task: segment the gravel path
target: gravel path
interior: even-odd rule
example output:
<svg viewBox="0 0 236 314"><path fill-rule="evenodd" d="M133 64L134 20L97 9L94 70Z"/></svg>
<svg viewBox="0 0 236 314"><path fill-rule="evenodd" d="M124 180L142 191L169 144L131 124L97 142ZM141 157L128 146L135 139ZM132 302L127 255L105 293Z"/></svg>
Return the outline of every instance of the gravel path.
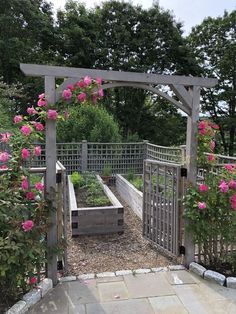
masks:
<svg viewBox="0 0 236 314"><path fill-rule="evenodd" d="M76 238L72 238L69 234L68 259L68 271L70 275L76 275L88 273L95 273L109 271L113 271L129 269L133 269L157 267L167 266L173 264L171 260L165 257L147 240L142 237L142 225L141 221L133 212L130 208L119 196L112 187L113 191L124 207L124 233L121 235L116 234L112 235L88 236L80 236Z"/></svg>

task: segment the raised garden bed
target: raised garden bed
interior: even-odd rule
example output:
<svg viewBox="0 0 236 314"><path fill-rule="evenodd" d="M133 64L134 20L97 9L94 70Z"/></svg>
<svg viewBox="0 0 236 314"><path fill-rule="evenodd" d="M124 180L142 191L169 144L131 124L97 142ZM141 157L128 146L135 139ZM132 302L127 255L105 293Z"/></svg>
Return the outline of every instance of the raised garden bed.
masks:
<svg viewBox="0 0 236 314"><path fill-rule="evenodd" d="M76 194L74 186L71 180L71 176L68 176L69 200L69 205L71 216L71 220L72 236L84 235L105 234L116 233L123 232L123 223L124 225L123 216L124 211L123 207L108 187L103 182L100 176L96 174L96 177L99 183L110 203L110 205L96 206L87 206L86 200L82 201L83 197L82 192L80 197L76 198ZM90 199L91 203L97 199ZM78 203L77 198L79 201Z"/></svg>
<svg viewBox="0 0 236 314"><path fill-rule="evenodd" d="M116 178L116 188L122 199L126 200L125 201L139 218L142 219L143 211L143 193L139 190L133 185L123 176L117 173Z"/></svg>

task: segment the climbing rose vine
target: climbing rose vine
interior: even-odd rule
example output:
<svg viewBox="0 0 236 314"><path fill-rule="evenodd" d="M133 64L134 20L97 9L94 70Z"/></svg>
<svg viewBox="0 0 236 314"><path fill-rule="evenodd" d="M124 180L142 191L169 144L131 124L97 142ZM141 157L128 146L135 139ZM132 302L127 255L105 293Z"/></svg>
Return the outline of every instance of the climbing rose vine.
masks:
<svg viewBox="0 0 236 314"><path fill-rule="evenodd" d="M185 215L190 221L189 230L193 234L195 243L199 245L203 254L203 261L205 264L218 265L231 259L226 248L230 243L236 243L236 164L217 165L214 153L215 145L215 137L219 127L209 121L201 121L198 128L199 132L198 137L198 167L203 170L201 178L196 187L188 186L185 202ZM219 246L217 243L218 238L221 252L218 255Z"/></svg>
<svg viewBox="0 0 236 314"><path fill-rule="evenodd" d="M0 141L7 149L0 151L0 290L3 298L14 298L27 290L29 286L36 285L38 280L40 271L45 261L46 243L46 234L50 224L50 206L44 199L44 185L40 176L30 174L29 169L34 159L40 156L42 151L41 146L32 143L44 141L45 121L47 119L55 120L68 118L68 107L78 105L95 105L99 99L103 98L103 91L101 87L102 80L98 78L94 80L87 76L74 85L69 84L66 89L62 92L61 99L55 104L50 104L43 93L38 96L37 107L30 106L27 110L28 116L16 115L12 122L19 127L19 131L13 134L7 132L0 134Z"/></svg>

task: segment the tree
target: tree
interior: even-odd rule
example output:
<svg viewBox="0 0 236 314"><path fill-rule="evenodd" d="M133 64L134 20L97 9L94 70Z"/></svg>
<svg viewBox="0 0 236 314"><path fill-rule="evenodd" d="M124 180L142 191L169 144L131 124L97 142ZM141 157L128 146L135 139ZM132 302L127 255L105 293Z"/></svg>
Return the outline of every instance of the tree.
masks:
<svg viewBox="0 0 236 314"><path fill-rule="evenodd" d="M84 67L89 68L93 67L95 62L96 56L95 52L97 43L97 36L98 32L96 23L94 21L94 15L87 11L84 5L80 3L73 1L68 1L65 6L65 10L59 10L57 13L57 28L58 38L57 49L59 53L56 59L58 63L68 65L66 66L80 67Z"/></svg>
<svg viewBox="0 0 236 314"><path fill-rule="evenodd" d="M17 113L17 102L22 100L23 99L22 90L19 86L12 84L14 85L9 85L0 80L0 109L1 113L0 118L0 134L1 132L12 131L16 131L16 129L13 123L13 118L15 114L16 111Z"/></svg>
<svg viewBox="0 0 236 314"><path fill-rule="evenodd" d="M54 51L54 34L53 15L51 5L44 0L1 0L0 5L0 75L3 76L5 82L9 83L16 82L19 78L21 81L23 76L19 68L19 63L22 62L47 63L48 61L53 59Z"/></svg>
<svg viewBox="0 0 236 314"><path fill-rule="evenodd" d="M236 12L235 10L230 13L225 12L223 17L213 18L210 17L204 20L203 23L195 27L188 38L189 47L193 50L199 64L202 68L202 73L207 77L214 77L218 79L218 83L216 87L203 92L202 97L202 108L203 112L210 116L220 127L220 133L224 151L227 154L233 155L234 151L236 126L236 44Z"/></svg>
<svg viewBox="0 0 236 314"><path fill-rule="evenodd" d="M146 10L128 3L116 1L109 1L96 8L95 13L99 31L96 48L96 53L97 59L95 63L96 67L106 69L130 71L165 74L197 74L199 70L194 59L192 54L186 44L185 40L182 36L181 25L175 22L173 17L170 12L162 10L157 4ZM151 138L162 138L154 135L153 130L156 134L159 130L155 124L156 122L155 113L147 108L145 101L150 94L143 90L126 87L112 90L106 93L105 105L108 110L112 112L122 126L124 138L133 133L137 133L143 138L147 138L143 121L147 122L147 128L152 127Z"/></svg>
<svg viewBox="0 0 236 314"><path fill-rule="evenodd" d="M60 121L57 128L58 140L60 142L72 142L74 141L79 142L83 140L87 140L93 142L120 142L121 138L118 124L114 120L112 116L103 108L99 105L88 105L79 105L70 110L69 119L65 121Z"/></svg>

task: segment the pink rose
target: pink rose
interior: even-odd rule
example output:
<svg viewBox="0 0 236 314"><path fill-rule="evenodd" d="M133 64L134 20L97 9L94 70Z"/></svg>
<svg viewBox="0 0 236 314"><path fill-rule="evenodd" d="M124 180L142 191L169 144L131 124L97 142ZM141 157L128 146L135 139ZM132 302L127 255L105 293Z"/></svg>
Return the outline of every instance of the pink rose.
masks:
<svg viewBox="0 0 236 314"><path fill-rule="evenodd" d="M214 151L215 147L215 141L211 141L210 143L210 147L211 151Z"/></svg>
<svg viewBox="0 0 236 314"><path fill-rule="evenodd" d="M22 122L23 118L21 115L16 115L13 120L15 124Z"/></svg>
<svg viewBox="0 0 236 314"><path fill-rule="evenodd" d="M233 164L227 164L223 167L226 169L230 172L233 172L235 167L234 166Z"/></svg>
<svg viewBox="0 0 236 314"><path fill-rule="evenodd" d="M21 128L21 130L22 134L26 136L30 135L31 131L32 133L32 128L31 127L27 125L23 125Z"/></svg>
<svg viewBox="0 0 236 314"><path fill-rule="evenodd" d="M102 79L99 77L97 77L96 80L97 84L100 85L102 84Z"/></svg>
<svg viewBox="0 0 236 314"><path fill-rule="evenodd" d="M82 80L78 82L75 84L81 88L87 87L86 86L85 84Z"/></svg>
<svg viewBox="0 0 236 314"><path fill-rule="evenodd" d="M199 191L202 192L207 192L209 188L208 187L208 186L204 184L200 184L199 187Z"/></svg>
<svg viewBox="0 0 236 314"><path fill-rule="evenodd" d="M199 132L200 135L206 135L207 133L206 129L200 129Z"/></svg>
<svg viewBox="0 0 236 314"><path fill-rule="evenodd" d="M39 99L37 103L38 106L41 107L46 107L47 105L47 101L43 99Z"/></svg>
<svg viewBox="0 0 236 314"><path fill-rule="evenodd" d="M204 202L198 202L198 208L201 209L205 209L206 207L206 203Z"/></svg>
<svg viewBox="0 0 236 314"><path fill-rule="evenodd" d="M67 86L67 90L68 89L72 91L75 89L74 85L70 84L68 84Z"/></svg>
<svg viewBox="0 0 236 314"><path fill-rule="evenodd" d="M65 100L70 100L72 96L72 94L71 89L67 89L63 91L62 96Z"/></svg>
<svg viewBox="0 0 236 314"><path fill-rule="evenodd" d="M210 162L211 162L215 160L215 158L213 154L211 154L207 156L207 160Z"/></svg>
<svg viewBox="0 0 236 314"><path fill-rule="evenodd" d="M89 86L92 82L92 81L91 77L87 76L84 77L84 82L85 86Z"/></svg>
<svg viewBox="0 0 236 314"><path fill-rule="evenodd" d="M31 285L35 285L37 282L37 278L35 277L31 277L29 280L29 284Z"/></svg>
<svg viewBox="0 0 236 314"><path fill-rule="evenodd" d="M47 113L47 118L52 120L56 120L58 116L58 114L56 110L49 109Z"/></svg>
<svg viewBox="0 0 236 314"><path fill-rule="evenodd" d="M2 132L0 141L4 143L7 143L12 135L13 134L6 132L8 133L3 133Z"/></svg>
<svg viewBox="0 0 236 314"><path fill-rule="evenodd" d="M95 105L97 101L97 95L96 94L92 94L92 101Z"/></svg>
<svg viewBox="0 0 236 314"><path fill-rule="evenodd" d="M28 190L29 186L29 183L27 179L25 177L22 181L21 186L24 191L27 190Z"/></svg>
<svg viewBox="0 0 236 314"><path fill-rule="evenodd" d="M0 161L3 162L7 162L10 158L10 154L6 152L0 152Z"/></svg>
<svg viewBox="0 0 236 314"><path fill-rule="evenodd" d="M37 112L34 107L28 107L27 109L27 113L30 115L38 114L37 113Z"/></svg>
<svg viewBox="0 0 236 314"><path fill-rule="evenodd" d="M231 204L231 208L234 210L236 210L236 194L232 195L234 196L231 196L230 200Z"/></svg>
<svg viewBox="0 0 236 314"><path fill-rule="evenodd" d="M39 146L35 146L34 149L34 155L36 156L40 156L41 154L41 147Z"/></svg>
<svg viewBox="0 0 236 314"><path fill-rule="evenodd" d="M236 181L232 179L231 179L228 184L229 188L235 190L236 190Z"/></svg>
<svg viewBox="0 0 236 314"><path fill-rule="evenodd" d="M199 130L204 129L207 127L207 122L205 121L200 121L198 125L198 128Z"/></svg>
<svg viewBox="0 0 236 314"><path fill-rule="evenodd" d="M104 96L104 92L103 89L99 89L98 92L99 97L102 98Z"/></svg>
<svg viewBox="0 0 236 314"><path fill-rule="evenodd" d="M40 122L36 122L35 121L34 126L37 131L43 131L44 129L44 128L43 124L39 123Z"/></svg>
<svg viewBox="0 0 236 314"><path fill-rule="evenodd" d="M85 101L86 99L86 93L83 92L81 93L77 96L78 101L81 103Z"/></svg>
<svg viewBox="0 0 236 314"><path fill-rule="evenodd" d="M211 127L216 130L219 130L219 125L215 124L212 124Z"/></svg>
<svg viewBox="0 0 236 314"><path fill-rule="evenodd" d="M45 93L43 93L39 95L38 98L40 99L44 99L45 97Z"/></svg>
<svg viewBox="0 0 236 314"><path fill-rule="evenodd" d="M0 165L0 169L3 170L8 169L7 165L2 165L1 167Z"/></svg>
<svg viewBox="0 0 236 314"><path fill-rule="evenodd" d="M30 157L30 151L28 149L24 148L23 148L21 152L22 159L26 160L27 159Z"/></svg>
<svg viewBox="0 0 236 314"><path fill-rule="evenodd" d="M26 220L26 221L22 223L22 229L26 232L31 231L34 226L34 224L32 220Z"/></svg>
<svg viewBox="0 0 236 314"><path fill-rule="evenodd" d="M36 182L38 183L35 183L35 186L36 190L41 191L45 190L44 189L44 185L40 182Z"/></svg>
<svg viewBox="0 0 236 314"><path fill-rule="evenodd" d="M26 199L30 200L34 200L35 199L35 195L34 192L30 191L26 193Z"/></svg>
<svg viewBox="0 0 236 314"><path fill-rule="evenodd" d="M223 193L227 193L229 189L229 187L227 183L223 180L222 180L219 186L218 186L221 192Z"/></svg>

